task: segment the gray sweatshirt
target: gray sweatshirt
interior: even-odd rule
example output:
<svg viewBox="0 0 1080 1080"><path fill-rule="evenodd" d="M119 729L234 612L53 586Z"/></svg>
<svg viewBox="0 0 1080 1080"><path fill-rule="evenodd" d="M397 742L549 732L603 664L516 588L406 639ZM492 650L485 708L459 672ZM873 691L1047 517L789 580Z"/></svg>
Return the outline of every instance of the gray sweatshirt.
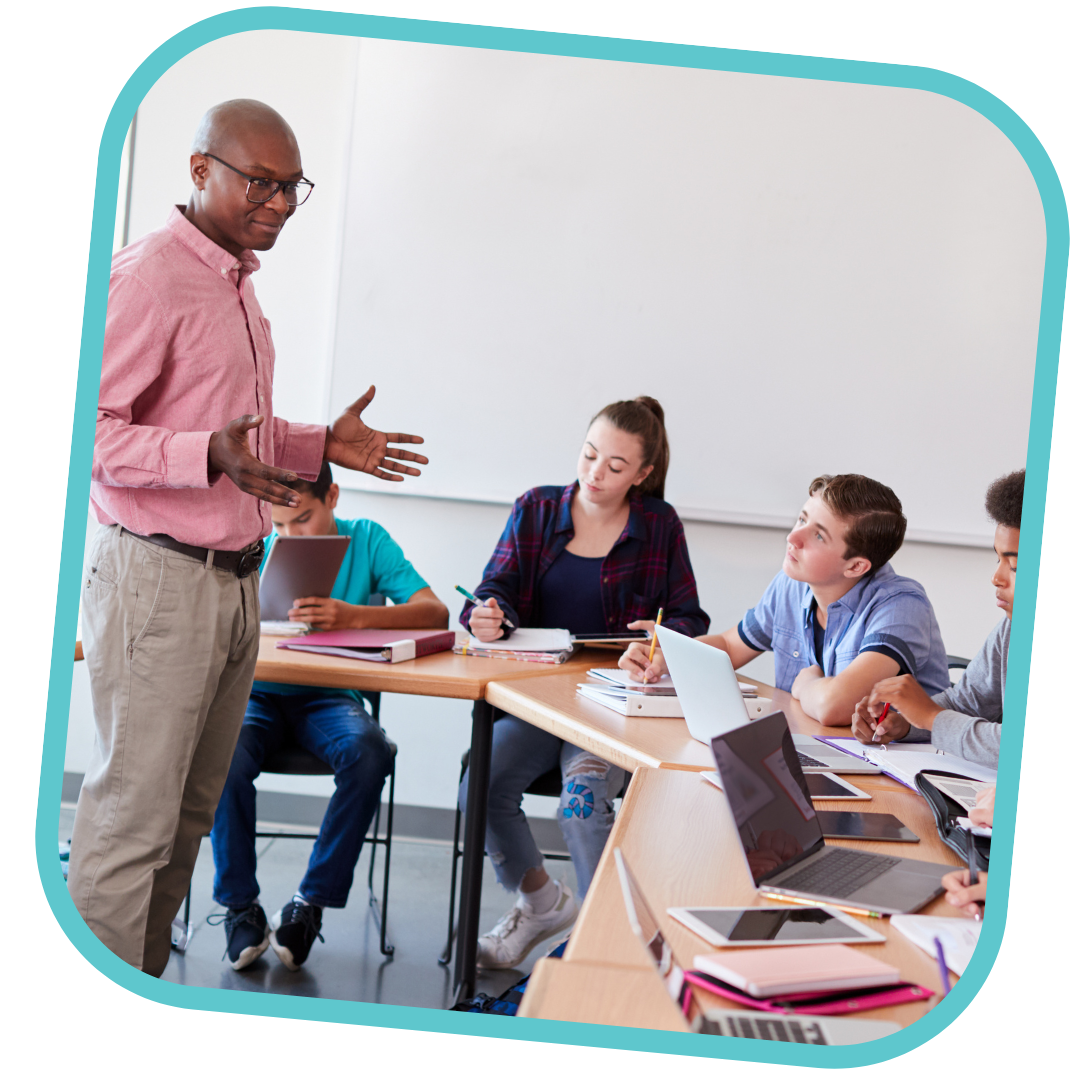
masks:
<svg viewBox="0 0 1080 1080"><path fill-rule="evenodd" d="M1004 691L1007 669L1011 619L1004 617L988 638L982 648L965 670L957 685L934 696L932 700L944 709L935 717L932 729L928 731L913 726L903 741L930 742L937 748L974 762L996 768L998 763Z"/></svg>

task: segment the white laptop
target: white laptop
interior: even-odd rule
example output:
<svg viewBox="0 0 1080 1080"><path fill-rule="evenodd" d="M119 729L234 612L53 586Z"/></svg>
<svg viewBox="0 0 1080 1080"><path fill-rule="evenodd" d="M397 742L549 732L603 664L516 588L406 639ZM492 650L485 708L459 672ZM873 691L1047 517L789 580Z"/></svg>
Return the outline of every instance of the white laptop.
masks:
<svg viewBox="0 0 1080 1080"><path fill-rule="evenodd" d="M748 712L728 652L662 627L657 628L658 637L691 737L711 747L712 739L748 722ZM804 772L880 773L879 766L834 748L808 735L792 735Z"/></svg>
<svg viewBox="0 0 1080 1080"><path fill-rule="evenodd" d="M783 1042L824 1045L838 1045L860 1043L883 1037L900 1030L900 1025L890 1021L835 1017L786 1015L748 1010L710 1009L699 1016L692 1027L687 1022L687 1029L700 1033ZM614 855L627 914L633 932L648 953L669 994L686 1016L690 1002L689 985L684 982L683 973L639 884L631 872L621 848L614 848Z"/></svg>

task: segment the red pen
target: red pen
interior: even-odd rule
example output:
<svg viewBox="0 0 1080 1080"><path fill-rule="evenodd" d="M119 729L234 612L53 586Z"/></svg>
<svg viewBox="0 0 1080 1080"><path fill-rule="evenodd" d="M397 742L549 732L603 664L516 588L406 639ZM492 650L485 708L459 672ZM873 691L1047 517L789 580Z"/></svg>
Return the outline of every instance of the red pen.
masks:
<svg viewBox="0 0 1080 1080"><path fill-rule="evenodd" d="M886 702L884 705L884 709L878 719L877 726L875 730L875 735L883 722L884 722L890 710L890 703ZM887 744L881 743L882 750L887 750Z"/></svg>

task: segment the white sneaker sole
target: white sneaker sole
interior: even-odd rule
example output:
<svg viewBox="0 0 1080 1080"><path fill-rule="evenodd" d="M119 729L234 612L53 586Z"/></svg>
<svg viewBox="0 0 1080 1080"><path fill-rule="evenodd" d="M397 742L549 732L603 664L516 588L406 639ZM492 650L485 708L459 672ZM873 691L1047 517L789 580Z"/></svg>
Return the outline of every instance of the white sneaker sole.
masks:
<svg viewBox="0 0 1080 1080"><path fill-rule="evenodd" d="M272 947L279 960L285 965L287 969L294 972L300 970L301 965L295 963L291 950L279 944L276 938L276 930L280 928L281 922L281 911L278 911L271 919L269 924L270 932L267 943Z"/></svg>
<svg viewBox="0 0 1080 1080"><path fill-rule="evenodd" d="M576 905L571 914L560 923L544 930L533 938L518 956L505 961L492 960L488 961L478 956L477 965L478 969L487 970L503 970L517 967L538 944L571 928L575 922L580 910Z"/></svg>
<svg viewBox="0 0 1080 1080"><path fill-rule="evenodd" d="M240 970L250 965L264 953L270 944L270 939L268 934L259 945L251 946L243 950L237 960L230 963L234 970Z"/></svg>

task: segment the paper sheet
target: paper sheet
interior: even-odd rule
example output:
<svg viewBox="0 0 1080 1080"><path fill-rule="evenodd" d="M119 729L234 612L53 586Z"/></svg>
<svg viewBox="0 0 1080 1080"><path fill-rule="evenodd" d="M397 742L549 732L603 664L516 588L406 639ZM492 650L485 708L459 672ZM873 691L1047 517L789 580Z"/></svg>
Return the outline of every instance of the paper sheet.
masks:
<svg viewBox="0 0 1080 1080"><path fill-rule="evenodd" d="M974 919L958 917L942 917L903 914L891 916L891 924L931 957L938 958L934 938L941 939L947 965L956 975L963 975L978 941L982 923Z"/></svg>
<svg viewBox="0 0 1080 1080"><path fill-rule="evenodd" d="M468 647L478 649L495 649L503 651L555 652L570 649L572 645L569 630L561 629L529 628L518 628L507 638L494 642L484 643L470 635Z"/></svg>

